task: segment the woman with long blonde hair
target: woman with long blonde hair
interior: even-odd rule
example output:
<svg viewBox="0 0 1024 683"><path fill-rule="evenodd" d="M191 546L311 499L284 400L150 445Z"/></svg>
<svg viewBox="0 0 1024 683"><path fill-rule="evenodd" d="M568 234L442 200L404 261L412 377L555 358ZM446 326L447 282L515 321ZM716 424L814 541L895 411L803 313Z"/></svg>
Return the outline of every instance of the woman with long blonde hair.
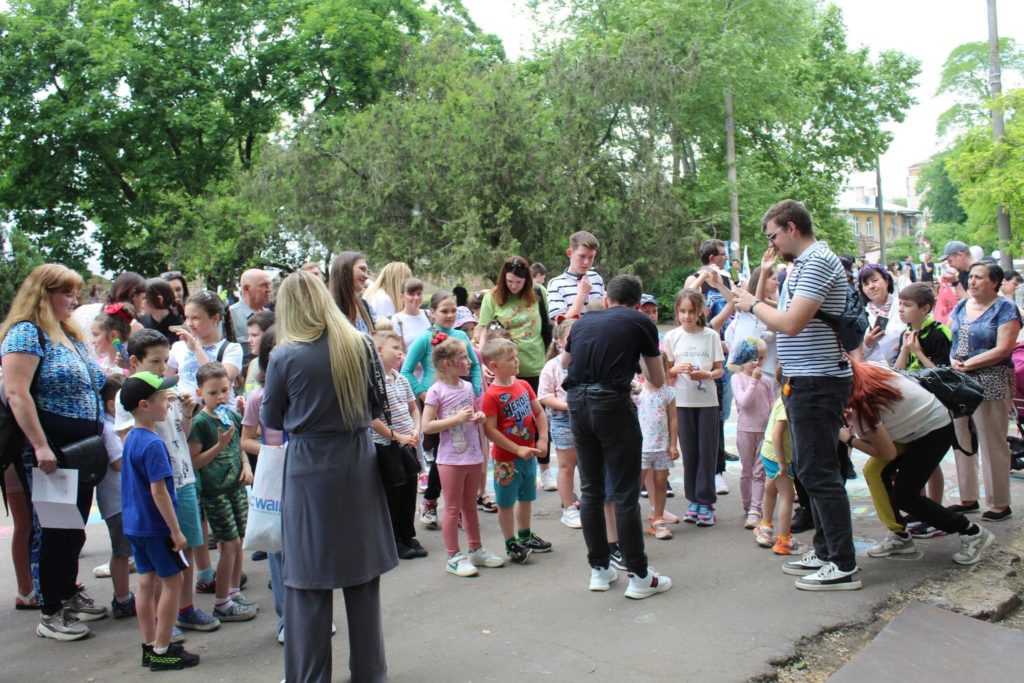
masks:
<svg viewBox="0 0 1024 683"><path fill-rule="evenodd" d="M390 262L382 268L373 284L369 287L366 293L366 298L378 318L394 315L401 308L402 302L403 283L413 275L410 268L405 262Z"/></svg>
<svg viewBox="0 0 1024 683"><path fill-rule="evenodd" d="M281 509L282 526L286 679L306 681L331 681L331 591L342 587L345 596L350 646L350 668L353 681L385 681L387 674L380 606L380 575L396 566L398 561L374 447L367 431L372 418L380 414L381 405L374 389L373 364L379 363L371 342L342 315L324 284L311 273L301 271L288 276L279 289L276 308L277 342L266 371L260 422L269 429L286 431L288 439ZM351 514L338 514L340 500Z"/></svg>
<svg viewBox="0 0 1024 683"><path fill-rule="evenodd" d="M103 413L99 392L105 383L103 372L88 352L83 333L71 318L84 282L76 272L56 263L37 266L21 285L0 331L4 390L10 410L25 437L25 445L13 467L23 491L31 498L34 466L48 476L58 469L57 454L62 446L102 433ZM81 622L107 617L107 608L96 604L85 592L77 589L78 557L86 539L84 530L40 528L33 516L33 538L30 562L35 587L40 593L42 617L36 631L39 636L62 641L78 640L89 636L89 628ZM92 505L93 486L78 486L77 505L84 523L87 519ZM32 605L32 589L19 602Z"/></svg>

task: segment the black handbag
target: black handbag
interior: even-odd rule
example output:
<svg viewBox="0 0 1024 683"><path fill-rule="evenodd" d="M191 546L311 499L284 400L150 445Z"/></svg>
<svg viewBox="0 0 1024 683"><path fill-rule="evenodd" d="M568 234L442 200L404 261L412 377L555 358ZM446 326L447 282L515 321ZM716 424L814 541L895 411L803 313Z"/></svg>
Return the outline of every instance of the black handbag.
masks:
<svg viewBox="0 0 1024 683"><path fill-rule="evenodd" d="M52 447L60 468L79 470L79 488L94 487L100 483L107 473L108 463L108 454L101 435L97 434L86 437L60 447ZM86 372L90 379L90 384L95 394L97 405L97 428L101 431L103 422L103 403L100 390L95 386L88 361L79 347L74 345L85 367Z"/></svg>
<svg viewBox="0 0 1024 683"><path fill-rule="evenodd" d="M411 447L391 440L387 445L376 444L376 450L381 480L385 487L395 487L403 485L418 474L420 470L419 462L415 450ZM378 361L367 345L367 358L373 372L377 393L383 409L385 421L390 428L392 424L391 413L385 381Z"/></svg>

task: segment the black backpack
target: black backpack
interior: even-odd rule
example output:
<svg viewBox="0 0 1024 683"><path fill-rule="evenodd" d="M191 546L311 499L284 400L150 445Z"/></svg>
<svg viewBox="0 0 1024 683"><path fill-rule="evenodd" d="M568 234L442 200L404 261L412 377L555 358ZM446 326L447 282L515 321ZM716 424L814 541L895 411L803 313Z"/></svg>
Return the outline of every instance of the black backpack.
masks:
<svg viewBox="0 0 1024 683"><path fill-rule="evenodd" d="M868 318L862 297L852 284L848 283L844 310L838 316L825 312L819 307L814 317L824 322L833 328L842 349L849 353L859 348L862 344L868 328Z"/></svg>
<svg viewBox="0 0 1024 683"><path fill-rule="evenodd" d="M934 396L948 409L952 418L970 417L984 399L984 391L981 385L966 374L947 366L935 366L912 373L896 370L902 374L912 379ZM955 437L953 446L967 455L975 455L978 451L977 432L973 420L969 420L968 425L971 437L971 448L964 448Z"/></svg>
<svg viewBox="0 0 1024 683"><path fill-rule="evenodd" d="M0 378L0 492L4 500L5 511L9 512L6 488L4 481L3 474L9 466L14 467L17 475L27 491L27 478L22 461L21 455L26 442L25 436L10 409L3 384ZM41 358L30 385L30 394L35 398L42 364ZM39 345L45 352L46 342L42 329L33 324L37 331Z"/></svg>

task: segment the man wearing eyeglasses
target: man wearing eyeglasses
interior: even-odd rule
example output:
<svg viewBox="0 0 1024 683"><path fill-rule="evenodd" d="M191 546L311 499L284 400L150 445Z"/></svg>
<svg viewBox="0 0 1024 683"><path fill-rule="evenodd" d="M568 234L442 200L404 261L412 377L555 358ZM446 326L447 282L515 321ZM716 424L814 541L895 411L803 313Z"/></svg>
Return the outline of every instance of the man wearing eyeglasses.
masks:
<svg viewBox="0 0 1024 683"><path fill-rule="evenodd" d="M265 271L257 269L249 269L244 272L240 279L240 300L229 307L232 325L236 340L243 346L243 374L253 358L249 343L245 343L248 336L248 320L255 313L265 309L270 301L272 290L272 280L270 274Z"/></svg>
<svg viewBox="0 0 1024 683"><path fill-rule="evenodd" d="M763 218L762 229L769 243L761 267L773 263L777 253L793 264L784 286L780 288L778 308L771 308L742 288L734 293L737 309L750 312L777 332L778 358L783 367L783 397L792 436L793 459L797 475L809 494L816 524L813 549L797 561L785 563L783 572L801 577L796 580L797 589L818 591L859 589L849 501L837 454L839 429L844 425L844 413L852 388L852 373L835 330L815 316L819 309L840 318L845 309L848 284L841 260L814 234L811 217L804 205L794 200L784 200L771 207Z"/></svg>

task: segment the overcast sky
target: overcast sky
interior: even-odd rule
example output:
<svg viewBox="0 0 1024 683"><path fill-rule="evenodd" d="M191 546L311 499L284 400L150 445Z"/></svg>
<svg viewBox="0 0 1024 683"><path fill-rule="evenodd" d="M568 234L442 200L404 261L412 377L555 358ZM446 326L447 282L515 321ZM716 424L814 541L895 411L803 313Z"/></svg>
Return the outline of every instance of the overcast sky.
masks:
<svg viewBox="0 0 1024 683"><path fill-rule="evenodd" d="M842 10L848 30L848 42L851 47L867 46L873 53L889 49L898 49L921 60L921 71L914 93L919 103L908 111L904 122L892 127L894 141L882 159L883 187L886 198L906 196L905 183L907 166L926 159L942 147L935 133L936 119L953 104L951 98L935 96L944 61L953 48L966 42L987 40L987 4L985 0L833 0ZM529 51L535 26L521 0L463 0L475 21L484 29L501 37L511 59ZM1000 0L998 6L1000 34L1024 43L1024 3L1020 0ZM1004 89L1022 84L1003 77ZM873 173L868 179L856 179L858 184L867 180L874 186Z"/></svg>

